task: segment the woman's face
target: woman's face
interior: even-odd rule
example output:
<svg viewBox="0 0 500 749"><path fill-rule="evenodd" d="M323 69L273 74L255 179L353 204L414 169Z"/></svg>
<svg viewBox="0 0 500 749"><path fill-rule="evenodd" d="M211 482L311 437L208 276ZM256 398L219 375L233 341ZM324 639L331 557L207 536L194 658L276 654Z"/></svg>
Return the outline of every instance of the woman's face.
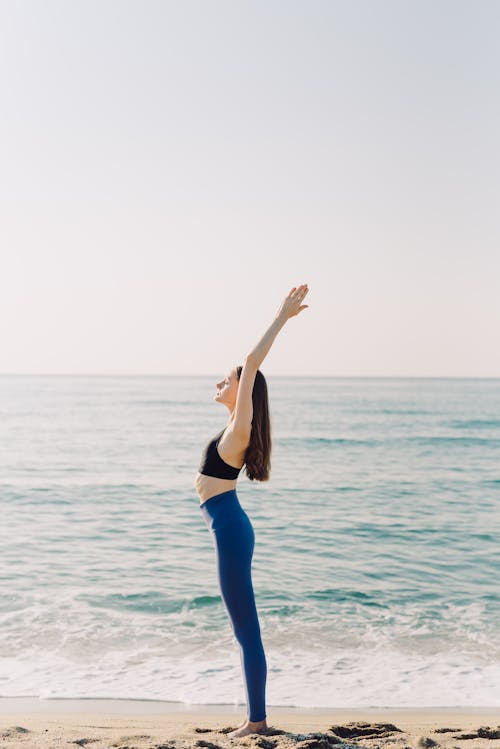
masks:
<svg viewBox="0 0 500 749"><path fill-rule="evenodd" d="M236 401L238 389L238 380L236 368L234 368L220 381L216 384L217 390L216 394L214 397L215 400L224 404L230 408L234 408Z"/></svg>

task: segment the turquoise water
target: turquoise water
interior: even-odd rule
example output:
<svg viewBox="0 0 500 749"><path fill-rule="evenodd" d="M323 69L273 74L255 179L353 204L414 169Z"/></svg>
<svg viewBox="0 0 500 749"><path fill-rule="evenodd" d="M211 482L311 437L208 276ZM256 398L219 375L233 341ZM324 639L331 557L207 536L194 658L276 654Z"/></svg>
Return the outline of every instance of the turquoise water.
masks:
<svg viewBox="0 0 500 749"><path fill-rule="evenodd" d="M500 706L500 379L365 379L268 377L273 434L272 480L258 485L241 474L236 491L256 530L253 578L268 666L267 705L326 706ZM194 482L202 447L227 421L228 409L212 400L218 375L207 377L0 376L0 551L0 696L101 697L172 700L187 703L245 703L239 654L218 589L212 540L201 515Z"/></svg>

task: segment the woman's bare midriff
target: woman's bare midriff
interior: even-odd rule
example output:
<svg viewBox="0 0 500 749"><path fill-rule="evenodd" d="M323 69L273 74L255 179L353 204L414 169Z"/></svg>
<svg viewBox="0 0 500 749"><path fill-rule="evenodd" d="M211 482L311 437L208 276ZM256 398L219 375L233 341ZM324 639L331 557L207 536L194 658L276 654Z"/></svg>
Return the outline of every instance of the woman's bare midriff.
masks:
<svg viewBox="0 0 500 749"><path fill-rule="evenodd" d="M195 486L200 500L200 504L208 499L221 493L235 488L237 483L237 479L223 479L202 474L198 472L196 475Z"/></svg>
<svg viewBox="0 0 500 749"><path fill-rule="evenodd" d="M237 479L226 479L210 476L197 472L195 480L195 486L199 496L200 504L208 499L221 493L235 488L237 484ZM237 467L243 464L246 448L242 450L226 452L230 447L231 434L225 433L218 446L218 451L221 458L230 465Z"/></svg>

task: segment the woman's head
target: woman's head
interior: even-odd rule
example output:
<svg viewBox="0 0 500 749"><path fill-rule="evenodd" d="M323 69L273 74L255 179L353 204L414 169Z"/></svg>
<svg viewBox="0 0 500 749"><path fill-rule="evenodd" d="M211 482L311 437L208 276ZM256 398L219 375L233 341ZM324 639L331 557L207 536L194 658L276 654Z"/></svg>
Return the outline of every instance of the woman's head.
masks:
<svg viewBox="0 0 500 749"><path fill-rule="evenodd" d="M217 390L214 400L227 406L231 412L234 410L237 396L239 375L237 372L237 368L235 367L226 374L225 377L216 384Z"/></svg>
<svg viewBox="0 0 500 749"><path fill-rule="evenodd" d="M269 479L270 469L271 439L271 428L267 384L264 376L261 371L257 370L252 393L253 416L250 442L245 454L246 475L252 480L265 481ZM214 400L227 406L230 412L234 411L236 404L239 381L243 367L241 365L233 368L216 384L217 390Z"/></svg>
<svg viewBox="0 0 500 749"><path fill-rule="evenodd" d="M261 371L257 370L252 393L253 416L250 442L245 454L246 475L251 480L265 481L269 480L271 464L270 459L272 446L271 439L271 427L267 384L264 376ZM235 373L239 381L243 367L240 365L235 368Z"/></svg>

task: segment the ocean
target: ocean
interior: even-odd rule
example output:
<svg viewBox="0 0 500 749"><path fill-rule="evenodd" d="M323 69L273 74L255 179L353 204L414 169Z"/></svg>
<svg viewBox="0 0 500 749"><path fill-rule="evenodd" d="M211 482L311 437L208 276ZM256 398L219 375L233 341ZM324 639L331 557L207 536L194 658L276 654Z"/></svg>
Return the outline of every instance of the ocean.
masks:
<svg viewBox="0 0 500 749"><path fill-rule="evenodd" d="M268 377L273 444L270 481L259 484L240 474L236 492L254 527L253 583L267 661L267 705L315 707L500 706L500 379ZM227 423L229 411L212 399L220 376L0 376L0 697L156 699L180 703L246 705L239 651L218 588L212 539L202 517L194 481L203 445Z"/></svg>

